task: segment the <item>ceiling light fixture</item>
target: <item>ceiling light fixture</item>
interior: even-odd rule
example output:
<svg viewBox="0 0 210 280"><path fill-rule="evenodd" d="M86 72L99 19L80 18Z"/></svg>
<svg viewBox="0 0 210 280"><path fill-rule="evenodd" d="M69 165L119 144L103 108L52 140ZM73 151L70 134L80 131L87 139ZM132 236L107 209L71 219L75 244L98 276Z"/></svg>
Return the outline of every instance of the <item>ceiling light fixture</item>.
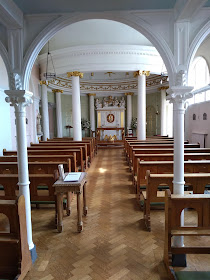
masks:
<svg viewBox="0 0 210 280"><path fill-rule="evenodd" d="M47 60L46 67L46 71L43 75L46 80L55 80L56 78L56 74L54 65L51 53L49 51L49 42L48 40L48 45ZM49 57L50 57L51 62L54 72L55 73L49 72L48 71Z"/></svg>

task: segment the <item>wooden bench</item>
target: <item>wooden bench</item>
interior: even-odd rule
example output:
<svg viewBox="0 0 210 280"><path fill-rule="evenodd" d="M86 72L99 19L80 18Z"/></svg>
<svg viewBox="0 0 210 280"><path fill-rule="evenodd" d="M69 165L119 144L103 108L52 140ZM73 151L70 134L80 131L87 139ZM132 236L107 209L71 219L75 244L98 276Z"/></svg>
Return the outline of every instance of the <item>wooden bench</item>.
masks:
<svg viewBox="0 0 210 280"><path fill-rule="evenodd" d="M28 150L28 155L68 155L66 156L74 155L76 152L76 162L77 166L80 166L82 172L83 171L85 170L85 166L83 158L83 153L82 148L80 148L78 149L60 150ZM7 151L5 148L3 151L3 155L7 156L16 155L17 155L17 151Z"/></svg>
<svg viewBox="0 0 210 280"><path fill-rule="evenodd" d="M142 161L138 160L137 172L137 176L135 176L135 183L134 187L136 188L137 194L137 201L141 200L140 199L140 191L141 187L146 186L146 173L148 169L150 172L150 174L155 173L155 174L168 173L173 173L173 169L174 161ZM191 161L185 161L184 164L184 172L187 173L210 173L210 160L198 160L200 161L195 160Z"/></svg>
<svg viewBox="0 0 210 280"><path fill-rule="evenodd" d="M50 145L48 146L39 145L37 146L28 147L28 152L31 151L35 151L40 150L40 151L57 150L67 150L82 149L82 158L84 163L84 167L87 168L88 168L88 158L87 149L87 145L81 146L58 146L56 145L52 146Z"/></svg>
<svg viewBox="0 0 210 280"><path fill-rule="evenodd" d="M150 170L147 170L146 175L146 191L143 191L142 194L144 202L144 219L146 227L150 232L151 230L150 213L150 203L154 202L155 203L163 203L165 200L165 191L159 191L160 187L162 188L166 186L170 189L171 193L173 189L173 179L174 175L172 174L150 174ZM193 193L196 194L203 194L205 189L205 185L210 184L210 173L186 173L184 174L185 184L188 185L192 186Z"/></svg>
<svg viewBox="0 0 210 280"><path fill-rule="evenodd" d="M0 232L0 279L24 279L27 273L30 269L32 265L31 256L28 245L27 240L26 217L25 205L25 201L24 196L20 196L18 200L0 200L0 213L4 214L8 218L9 224L9 232L6 230Z"/></svg>
<svg viewBox="0 0 210 280"><path fill-rule="evenodd" d="M146 145L134 145L129 147L129 154L128 156L131 163L132 164L133 159L133 155L140 153L138 152L143 150L141 149L168 149L166 148L174 150L174 145L172 144L153 144L152 146ZM200 148L200 144L184 144L184 148L187 149L198 149Z"/></svg>
<svg viewBox="0 0 210 280"><path fill-rule="evenodd" d="M210 247L209 243L204 246L197 244L197 246L190 246L176 247L172 246L172 237L175 236L210 236L210 195L199 194L181 195L176 195L172 194L168 189L165 195L165 235L164 258L164 262L168 271L170 279L210 279L210 272L185 272L174 272L172 266L172 255L181 254L210 254ZM180 225L180 216L182 212L185 208L190 208L194 209L197 213L198 221L197 225L190 226Z"/></svg>
<svg viewBox="0 0 210 280"><path fill-rule="evenodd" d="M35 162L39 163L43 162L47 162L51 163L51 162L59 164L61 164L64 162L65 162L64 166L65 168L67 164L68 165L68 169L65 169L65 172L71 172L69 171L76 172L77 172L79 166L76 165L76 153L73 153L73 155L28 155L28 162ZM18 162L17 155L13 155L11 156L0 156L0 162Z"/></svg>
<svg viewBox="0 0 210 280"><path fill-rule="evenodd" d="M58 170L58 166L58 162L29 162L28 164L29 170L29 174L54 174L55 170ZM18 172L18 163L16 162L0 162L0 174L17 174ZM63 164L64 167L67 172L71 172L70 166L65 162L60 162L59 164Z"/></svg>
<svg viewBox="0 0 210 280"><path fill-rule="evenodd" d="M131 170L132 171L132 175L135 176L137 175L137 170L138 160L143 161L173 161L174 154L133 154L133 164ZM185 161L190 160L210 160L210 153L185 153L184 155L184 159Z"/></svg>

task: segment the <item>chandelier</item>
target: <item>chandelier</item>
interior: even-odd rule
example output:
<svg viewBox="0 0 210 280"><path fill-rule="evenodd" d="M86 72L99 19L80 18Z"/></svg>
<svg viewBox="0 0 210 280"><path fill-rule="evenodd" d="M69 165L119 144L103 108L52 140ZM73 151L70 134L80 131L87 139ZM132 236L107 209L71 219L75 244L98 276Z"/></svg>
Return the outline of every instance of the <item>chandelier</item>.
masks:
<svg viewBox="0 0 210 280"><path fill-rule="evenodd" d="M56 78L56 74L54 65L53 61L52 56L49 50L49 42L48 40L48 45L47 60L46 67L46 71L47 72L43 73L43 75L46 81L47 80L55 80ZM54 72L49 72L48 69L49 63L49 61L50 59Z"/></svg>

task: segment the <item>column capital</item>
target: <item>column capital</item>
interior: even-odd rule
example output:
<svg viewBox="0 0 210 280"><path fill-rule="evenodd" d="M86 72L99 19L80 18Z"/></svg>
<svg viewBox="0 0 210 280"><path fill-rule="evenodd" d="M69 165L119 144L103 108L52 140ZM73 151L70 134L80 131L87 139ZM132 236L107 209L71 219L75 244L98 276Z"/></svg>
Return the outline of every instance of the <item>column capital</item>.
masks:
<svg viewBox="0 0 210 280"><path fill-rule="evenodd" d="M123 93L127 96L129 95L132 96L135 94L133 92L132 92Z"/></svg>
<svg viewBox="0 0 210 280"><path fill-rule="evenodd" d="M90 97L91 96L96 96L96 94L92 93L90 93L86 94Z"/></svg>
<svg viewBox="0 0 210 280"><path fill-rule="evenodd" d="M68 77L77 76L75 77L80 76L78 77L83 78L83 73L78 71L74 71L72 72L67 72L67 77Z"/></svg>
<svg viewBox="0 0 210 280"><path fill-rule="evenodd" d="M9 105L17 107L19 105L21 105L21 107L25 107L28 106L33 103L33 98L32 100L33 93L30 92L25 90L4 90L5 94L8 95L5 99L5 101L8 103L12 103Z"/></svg>
<svg viewBox="0 0 210 280"><path fill-rule="evenodd" d="M190 92L193 90L193 87L189 86L173 86L167 90L167 94L170 95L166 98L172 103L175 103L184 102L188 99L192 97L194 95Z"/></svg>
<svg viewBox="0 0 210 280"><path fill-rule="evenodd" d="M170 89L169 88L169 86L162 86L158 88L159 91L164 90Z"/></svg>
<svg viewBox="0 0 210 280"><path fill-rule="evenodd" d="M137 71L133 73L134 77L145 75L145 76L149 76L150 75L150 71L140 70Z"/></svg>
<svg viewBox="0 0 210 280"><path fill-rule="evenodd" d="M46 80L40 80L40 85L44 85L48 86L48 81Z"/></svg>
<svg viewBox="0 0 210 280"><path fill-rule="evenodd" d="M52 89L52 92L55 93L63 93L63 90L57 89Z"/></svg>

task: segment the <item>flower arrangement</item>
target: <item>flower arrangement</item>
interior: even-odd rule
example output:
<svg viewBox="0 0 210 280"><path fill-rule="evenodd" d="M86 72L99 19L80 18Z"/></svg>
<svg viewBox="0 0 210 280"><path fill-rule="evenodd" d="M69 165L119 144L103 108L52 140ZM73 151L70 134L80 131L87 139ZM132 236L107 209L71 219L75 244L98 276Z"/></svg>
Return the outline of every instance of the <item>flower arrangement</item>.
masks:
<svg viewBox="0 0 210 280"><path fill-rule="evenodd" d="M137 118L134 118L133 116L131 123L131 127L132 129L136 129L137 127Z"/></svg>
<svg viewBox="0 0 210 280"><path fill-rule="evenodd" d="M82 130L87 129L89 129L91 127L90 122L90 121L84 118L82 118L81 121Z"/></svg>

